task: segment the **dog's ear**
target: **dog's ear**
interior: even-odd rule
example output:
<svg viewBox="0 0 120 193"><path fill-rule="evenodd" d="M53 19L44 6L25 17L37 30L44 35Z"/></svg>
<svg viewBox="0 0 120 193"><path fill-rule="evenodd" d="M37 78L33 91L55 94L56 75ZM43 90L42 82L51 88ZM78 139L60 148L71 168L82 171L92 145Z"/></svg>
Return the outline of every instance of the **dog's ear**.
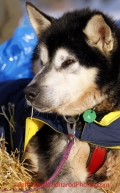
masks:
<svg viewBox="0 0 120 193"><path fill-rule="evenodd" d="M88 22L86 26L83 31L86 34L87 38L87 43L92 47L96 47L102 51L103 53L108 55L111 50L113 50L114 42L114 40L111 29L110 28L105 21L102 15L94 15Z"/></svg>
<svg viewBox="0 0 120 193"><path fill-rule="evenodd" d="M32 3L28 2L27 1L26 6L27 12L31 23L37 35L40 36L42 32L48 28L50 26L53 19L53 18L38 10Z"/></svg>

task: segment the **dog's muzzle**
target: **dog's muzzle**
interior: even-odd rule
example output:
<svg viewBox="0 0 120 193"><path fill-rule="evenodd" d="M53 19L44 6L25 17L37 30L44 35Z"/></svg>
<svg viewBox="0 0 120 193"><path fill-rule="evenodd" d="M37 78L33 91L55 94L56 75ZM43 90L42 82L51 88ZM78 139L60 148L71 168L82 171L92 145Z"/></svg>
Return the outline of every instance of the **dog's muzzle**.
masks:
<svg viewBox="0 0 120 193"><path fill-rule="evenodd" d="M29 86L24 89L24 92L26 96L27 100L31 101L31 102L35 100L35 99L38 95L39 94L39 90L37 89L35 85L31 85L33 86Z"/></svg>

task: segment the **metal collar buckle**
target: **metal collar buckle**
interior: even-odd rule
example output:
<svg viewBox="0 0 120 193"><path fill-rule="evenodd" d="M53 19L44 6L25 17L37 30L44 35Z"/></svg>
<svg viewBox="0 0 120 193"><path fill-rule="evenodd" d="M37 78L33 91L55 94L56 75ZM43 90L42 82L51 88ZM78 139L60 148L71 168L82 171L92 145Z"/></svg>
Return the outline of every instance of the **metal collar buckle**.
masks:
<svg viewBox="0 0 120 193"><path fill-rule="evenodd" d="M68 144L69 142L74 140L75 143L75 137L76 139L75 134L76 128L76 124L79 119L79 115L77 118L73 117L68 118L68 120L64 115L64 120L65 120L67 124L68 136ZM71 128L71 123L73 125Z"/></svg>

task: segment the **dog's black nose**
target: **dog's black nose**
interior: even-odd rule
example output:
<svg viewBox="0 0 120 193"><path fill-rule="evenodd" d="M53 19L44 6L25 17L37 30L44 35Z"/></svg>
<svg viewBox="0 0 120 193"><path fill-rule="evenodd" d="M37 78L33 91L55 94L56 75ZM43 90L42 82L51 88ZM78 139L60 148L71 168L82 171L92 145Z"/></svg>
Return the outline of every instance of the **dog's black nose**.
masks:
<svg viewBox="0 0 120 193"><path fill-rule="evenodd" d="M24 92L26 96L27 100L32 101L34 101L37 96L39 92L40 91L36 90L38 89L32 86L29 86L25 88L24 91Z"/></svg>

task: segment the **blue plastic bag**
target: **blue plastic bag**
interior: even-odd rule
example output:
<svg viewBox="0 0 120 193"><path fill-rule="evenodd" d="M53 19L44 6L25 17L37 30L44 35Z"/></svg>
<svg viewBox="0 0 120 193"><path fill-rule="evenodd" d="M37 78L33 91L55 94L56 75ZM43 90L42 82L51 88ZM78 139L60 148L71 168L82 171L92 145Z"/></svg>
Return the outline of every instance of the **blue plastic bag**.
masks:
<svg viewBox="0 0 120 193"><path fill-rule="evenodd" d="M1 45L0 46L0 82L3 81L8 80L12 80L24 78L29 78L33 77L33 75L31 69L31 59L33 51L37 43L37 38L35 33L32 27L30 26L21 26L16 29L13 37L12 38Z"/></svg>

